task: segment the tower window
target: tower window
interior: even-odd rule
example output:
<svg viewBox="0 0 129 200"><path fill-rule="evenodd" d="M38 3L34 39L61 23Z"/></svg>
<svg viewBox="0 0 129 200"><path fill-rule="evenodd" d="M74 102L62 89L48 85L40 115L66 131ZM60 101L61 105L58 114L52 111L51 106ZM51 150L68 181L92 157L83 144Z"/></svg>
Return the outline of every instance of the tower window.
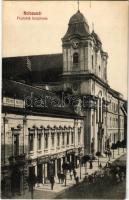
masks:
<svg viewBox="0 0 129 200"><path fill-rule="evenodd" d="M93 54L92 56L92 70L94 66L93 59Z"/></svg>
<svg viewBox="0 0 129 200"><path fill-rule="evenodd" d="M79 57L78 53L74 53L73 56L73 62L74 64L78 64L79 62Z"/></svg>

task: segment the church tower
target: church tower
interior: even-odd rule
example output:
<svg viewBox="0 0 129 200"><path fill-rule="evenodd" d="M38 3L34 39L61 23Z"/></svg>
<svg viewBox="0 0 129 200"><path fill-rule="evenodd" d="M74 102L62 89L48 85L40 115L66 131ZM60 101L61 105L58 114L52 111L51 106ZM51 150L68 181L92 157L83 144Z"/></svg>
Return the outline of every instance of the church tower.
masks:
<svg viewBox="0 0 129 200"><path fill-rule="evenodd" d="M103 105L102 104L103 99L107 97L106 91L107 93L106 87L108 87L107 80L107 64L108 54L102 50L102 43L99 37L94 30L90 34L89 26L87 21L81 12L78 10L70 19L68 25L68 29L66 33L62 39L63 63L63 68L62 79L63 83L64 91L70 90L74 96L80 96L81 100L83 101L82 104L85 104L82 109L85 122L84 132L84 136L85 150L86 153L93 153L93 149L98 149L98 151L102 151L103 145L102 140L99 145L97 141L100 141L100 134L103 141L102 134L104 127L103 128L102 109ZM98 115L100 118L99 120Z"/></svg>
<svg viewBox="0 0 129 200"><path fill-rule="evenodd" d="M107 60L108 56L107 53L102 50L102 44L100 39L93 29L92 33L90 33L89 28L88 22L87 21L81 12L78 9L77 13L72 16L69 21L68 28L68 29L66 33L62 39L63 59L63 79L67 82L65 86L64 84L64 90L68 87L72 88L73 92L76 92L76 90L82 94L87 94L87 93L91 94L91 92L94 86L91 84L89 87L88 82L80 82L80 77L82 81L90 76L88 75L97 77L103 81L103 82L107 83ZM69 80L73 80L70 84Z"/></svg>

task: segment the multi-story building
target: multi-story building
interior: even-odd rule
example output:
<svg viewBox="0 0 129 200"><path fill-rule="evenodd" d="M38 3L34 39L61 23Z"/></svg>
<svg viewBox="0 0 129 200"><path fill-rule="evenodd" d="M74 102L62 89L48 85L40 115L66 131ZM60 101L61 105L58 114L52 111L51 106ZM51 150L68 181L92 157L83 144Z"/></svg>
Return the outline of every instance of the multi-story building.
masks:
<svg viewBox="0 0 129 200"><path fill-rule="evenodd" d="M2 102L2 119L1 146L2 174L2 179L5 184L4 188L8 195L14 188L14 192L23 191L26 187L27 182L26 179L27 177L35 174L40 179L39 182L44 183L49 179L50 175L50 163L54 164L53 165L53 172L56 177L57 173L62 171L62 164L65 162L73 163L76 168L79 161L78 155L83 155L84 147L83 118L79 116L68 108L62 108L56 107L51 104L51 101L60 101L53 93L21 83L7 80L3 82L3 88L4 94ZM44 101L43 97L49 98L49 103L46 99L45 109L43 102ZM38 106L33 107L34 104ZM33 98L31 97L33 92ZM42 100L42 106L40 105Z"/></svg>
<svg viewBox="0 0 129 200"><path fill-rule="evenodd" d="M99 37L94 30L90 33L88 23L82 13L78 9L77 13L70 18L68 26L68 30L62 39L63 57L63 65L62 82L64 91L69 89L67 88L71 88L74 95L79 95L82 101L82 110L85 122L85 126L84 130L85 134L85 150L89 153L94 150L103 153L108 142L114 142L124 139L124 114L122 108L125 101L124 100L121 94L111 89L108 84L107 77L107 69L108 53L103 51L102 43Z"/></svg>

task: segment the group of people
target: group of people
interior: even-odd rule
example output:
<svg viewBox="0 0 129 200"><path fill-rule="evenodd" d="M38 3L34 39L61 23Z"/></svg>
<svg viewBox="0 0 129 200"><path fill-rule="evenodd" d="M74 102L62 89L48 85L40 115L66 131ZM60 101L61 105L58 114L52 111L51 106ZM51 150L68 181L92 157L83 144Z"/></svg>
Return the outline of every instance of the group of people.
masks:
<svg viewBox="0 0 129 200"><path fill-rule="evenodd" d="M100 184L105 182L106 181L108 185L108 181L110 184L110 181L117 183L118 183L124 180L126 175L126 170L120 167L113 167L109 161L108 161L104 167L103 168L101 162L99 165L99 170L96 171L91 174L86 173L85 177L84 178L84 182L87 184L93 184L95 183ZM63 184L65 180L66 183L66 179L69 173L70 180L71 179L72 181L73 177L77 186L79 183L79 176L78 178L77 173L75 167L73 168L67 169L60 171L58 171L57 175L59 182L59 184ZM55 181L54 176L50 176L49 180L51 184L51 189L53 190L54 185ZM90 161L89 164L89 168L92 169L93 167L92 161Z"/></svg>
<svg viewBox="0 0 129 200"><path fill-rule="evenodd" d="M60 170L57 174L59 182L59 183L63 184L66 177L66 176L66 171L60 172ZM75 181L77 177L77 173L75 169L76 168L73 169L69 171L67 171L68 172L69 172L70 179L72 180L74 176Z"/></svg>
<svg viewBox="0 0 129 200"><path fill-rule="evenodd" d="M101 184L105 183L105 180L107 184L111 182L118 183L122 181L124 181L124 180L126 176L126 170L124 168L120 167L114 167L110 166L110 167L106 165L105 167L100 169L99 171L95 171L94 173L90 174L86 173L86 174L84 178L84 182L87 184L95 184L93 183Z"/></svg>

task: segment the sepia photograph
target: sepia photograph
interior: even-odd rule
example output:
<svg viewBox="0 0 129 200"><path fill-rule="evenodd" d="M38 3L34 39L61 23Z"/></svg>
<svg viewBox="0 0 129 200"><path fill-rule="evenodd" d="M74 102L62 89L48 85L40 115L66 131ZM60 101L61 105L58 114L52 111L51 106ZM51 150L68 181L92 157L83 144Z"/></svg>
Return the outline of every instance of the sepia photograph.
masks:
<svg viewBox="0 0 129 200"><path fill-rule="evenodd" d="M128 41L128 1L97 1L77 0L67 1L63 0L59 1L36 0L32 1L12 0L3 1L2 10L2 83L1 110L1 199L122 199L127 199L127 105Z"/></svg>

